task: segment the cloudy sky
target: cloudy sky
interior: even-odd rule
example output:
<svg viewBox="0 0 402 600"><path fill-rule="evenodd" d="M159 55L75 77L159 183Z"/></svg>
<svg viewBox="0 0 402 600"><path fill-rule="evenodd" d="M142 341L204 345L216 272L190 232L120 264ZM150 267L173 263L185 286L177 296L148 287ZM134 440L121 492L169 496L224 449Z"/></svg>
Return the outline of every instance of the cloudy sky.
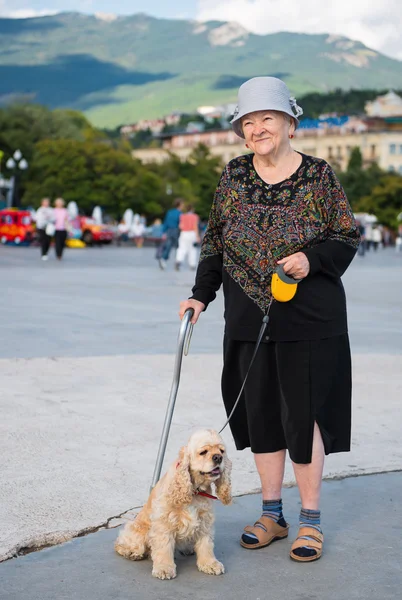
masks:
<svg viewBox="0 0 402 600"><path fill-rule="evenodd" d="M261 34L279 31L290 31L310 33L331 33L340 34L361 41L367 45L388 55L402 60L402 38L400 31L402 25L401 10L401 0L340 0L330 3L317 0L231 0L35 0L0 0L0 16L24 17L63 11L79 11L89 13L99 12L125 14L144 12L158 17L209 20L213 19L238 22L251 31Z"/></svg>

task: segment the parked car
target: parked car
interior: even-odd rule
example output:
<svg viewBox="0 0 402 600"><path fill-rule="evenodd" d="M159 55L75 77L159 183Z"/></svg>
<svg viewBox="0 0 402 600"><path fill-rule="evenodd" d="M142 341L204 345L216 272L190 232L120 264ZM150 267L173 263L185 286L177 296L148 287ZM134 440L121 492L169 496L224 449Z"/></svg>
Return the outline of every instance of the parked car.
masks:
<svg viewBox="0 0 402 600"><path fill-rule="evenodd" d="M88 245L97 244L108 244L112 242L114 237L114 233L113 229L109 226L104 224L97 224L92 218L86 217L81 217L81 227L82 235L81 239Z"/></svg>
<svg viewBox="0 0 402 600"><path fill-rule="evenodd" d="M26 210L11 209L0 210L0 241L4 244L8 243L21 244L30 244L34 237L34 227L32 217L30 212Z"/></svg>
<svg viewBox="0 0 402 600"><path fill-rule="evenodd" d="M69 237L72 239L80 239L88 245L99 244L108 244L112 242L115 236L114 230L110 225L96 223L94 219L84 216L77 216L76 218L70 221L71 229Z"/></svg>

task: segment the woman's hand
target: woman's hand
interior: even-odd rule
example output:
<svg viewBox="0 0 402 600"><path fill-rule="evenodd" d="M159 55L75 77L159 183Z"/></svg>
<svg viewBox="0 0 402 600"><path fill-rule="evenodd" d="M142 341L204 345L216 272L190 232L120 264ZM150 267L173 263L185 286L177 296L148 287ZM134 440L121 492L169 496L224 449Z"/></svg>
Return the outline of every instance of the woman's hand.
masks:
<svg viewBox="0 0 402 600"><path fill-rule="evenodd" d="M278 261L278 264L283 265L283 269L286 274L296 279L301 279L305 278L308 274L310 270L310 264L306 255L302 252L298 252L289 256Z"/></svg>
<svg viewBox="0 0 402 600"><path fill-rule="evenodd" d="M191 321L192 325L196 323L200 314L205 308L204 303L194 299L189 299L180 303L180 308L179 313L180 319L182 319L187 309L192 308L194 311Z"/></svg>

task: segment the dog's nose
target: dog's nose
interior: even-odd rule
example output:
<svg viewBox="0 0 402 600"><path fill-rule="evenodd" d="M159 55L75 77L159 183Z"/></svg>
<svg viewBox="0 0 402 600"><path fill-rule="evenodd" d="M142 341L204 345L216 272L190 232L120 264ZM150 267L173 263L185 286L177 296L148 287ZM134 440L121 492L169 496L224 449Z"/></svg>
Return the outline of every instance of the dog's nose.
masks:
<svg viewBox="0 0 402 600"><path fill-rule="evenodd" d="M222 461L222 455L218 454L216 454L212 456L212 460L217 464L220 464Z"/></svg>

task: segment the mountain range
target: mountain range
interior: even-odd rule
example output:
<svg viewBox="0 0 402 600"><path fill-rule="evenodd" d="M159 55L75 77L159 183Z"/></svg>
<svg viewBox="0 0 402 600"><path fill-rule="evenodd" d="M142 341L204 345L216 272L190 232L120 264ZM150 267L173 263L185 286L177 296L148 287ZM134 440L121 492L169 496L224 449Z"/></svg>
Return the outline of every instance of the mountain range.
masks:
<svg viewBox="0 0 402 600"><path fill-rule="evenodd" d="M402 87L402 62L385 56L357 42L344 37L325 34L314 35L285 32L266 35L254 35L236 23L212 21L204 23L194 21L158 19L142 14L124 17L109 15L85 15L78 13L61 13L56 15L24 19L0 19L0 104L22 97L52 107L67 107L82 110L95 125L113 127L140 119L160 117L175 110L192 111L201 105L234 102L239 85L248 78L259 75L272 75L283 78L296 96L313 91L327 92L335 88L360 88L389 89Z"/></svg>

